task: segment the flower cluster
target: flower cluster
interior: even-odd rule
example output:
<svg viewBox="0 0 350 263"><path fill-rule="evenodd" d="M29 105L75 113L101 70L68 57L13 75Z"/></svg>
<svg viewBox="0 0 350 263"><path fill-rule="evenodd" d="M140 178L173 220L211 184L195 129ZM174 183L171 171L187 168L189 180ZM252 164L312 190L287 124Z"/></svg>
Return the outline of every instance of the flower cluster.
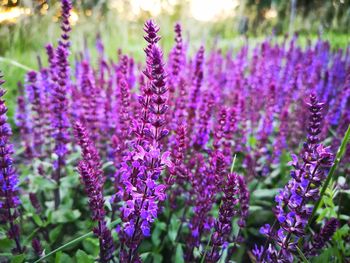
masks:
<svg viewBox="0 0 350 263"><path fill-rule="evenodd" d="M326 176L326 172L333 162L333 156L331 152L320 143L319 133L321 132L322 112L323 103L318 102L315 95L311 95L309 104L310 118L307 141L304 145L304 151L302 155L303 163L299 163L297 156L293 155L293 160L291 163L294 169L290 172L292 178L285 187L275 198L277 205L275 211L276 217L280 226L277 231L268 224L261 228L260 232L276 242L280 248L278 252L272 245L261 253L260 249L255 249L255 255L259 262L266 262L284 260L288 262L293 262L293 253L295 253L298 239L305 235L305 228L307 224L313 208L312 203L316 201L319 197L319 188Z"/></svg>
<svg viewBox="0 0 350 263"><path fill-rule="evenodd" d="M166 186L157 182L160 178L161 173L165 166L173 166L169 159L170 152L161 153L161 141L169 132L164 128L165 122L164 114L167 112L166 98L165 73L162 58L162 52L156 44L160 38L157 34L159 27L151 20L145 23L146 40L149 44L145 50L147 66L144 73L148 80L143 90L144 96L140 97L139 101L142 106L142 112L140 118L141 124L136 123L135 133L136 137L133 143L134 148L124 160L121 170L123 187L120 195L125 203L121 209L121 216L124 222L123 226L119 231L120 239L122 243L120 253L120 258L121 262L135 262L139 261L139 256L136 251L142 239L150 235L150 231L151 225L157 217L159 209L159 202L165 201L165 190Z"/></svg>

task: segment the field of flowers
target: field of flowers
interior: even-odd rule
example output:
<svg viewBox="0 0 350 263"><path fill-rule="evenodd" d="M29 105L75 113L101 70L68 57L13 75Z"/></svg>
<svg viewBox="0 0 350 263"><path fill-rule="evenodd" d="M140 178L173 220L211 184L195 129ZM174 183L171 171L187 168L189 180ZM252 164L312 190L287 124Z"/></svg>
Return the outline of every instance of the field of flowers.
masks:
<svg viewBox="0 0 350 263"><path fill-rule="evenodd" d="M141 63L119 48L116 61L106 56L101 38L96 38L97 58L92 58L88 47L77 54L70 53L70 0L62 0L61 36L57 44L46 45L47 58L39 58L39 70L27 72L24 83L19 78L15 122L17 133L13 134L7 118L7 107L4 99L6 74L1 78L0 105L0 262L294 262L350 262L350 196L349 182L350 164L350 150L347 144L350 138L350 48L334 50L329 42L320 39L301 49L296 35L279 43L270 38L251 47L248 42L237 51L201 46L193 56L189 51L191 43L183 37L181 23L174 25L174 46L166 58L161 48L161 29L152 19L144 23L144 40L145 62Z"/></svg>

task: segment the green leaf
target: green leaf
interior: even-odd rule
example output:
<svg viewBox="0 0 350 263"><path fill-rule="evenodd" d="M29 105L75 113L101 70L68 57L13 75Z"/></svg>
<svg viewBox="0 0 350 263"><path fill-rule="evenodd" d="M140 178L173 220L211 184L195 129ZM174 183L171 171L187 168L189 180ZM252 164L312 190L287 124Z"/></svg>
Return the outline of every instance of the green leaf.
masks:
<svg viewBox="0 0 350 263"><path fill-rule="evenodd" d="M168 234L169 240L174 243L176 239L178 230L181 224L181 220L179 218L173 217L172 218L169 227Z"/></svg>
<svg viewBox="0 0 350 263"><path fill-rule="evenodd" d="M153 257L153 262L156 263L162 263L163 261L163 256L160 254L156 253L152 253Z"/></svg>
<svg viewBox="0 0 350 263"><path fill-rule="evenodd" d="M83 247L85 251L92 255L97 256L99 252L99 243L98 239L94 238L86 238L83 242Z"/></svg>
<svg viewBox="0 0 350 263"><path fill-rule="evenodd" d="M73 259L74 258L72 258L65 253L62 253L60 261L60 263L73 263L73 262L75 263Z"/></svg>
<svg viewBox="0 0 350 263"><path fill-rule="evenodd" d="M56 224L57 223L63 223L72 222L79 218L81 214L79 210L61 209L60 210L54 211L53 214L52 223Z"/></svg>
<svg viewBox="0 0 350 263"><path fill-rule="evenodd" d="M113 162L111 161L107 161L109 162L105 162L102 166L102 168L103 170L111 166L113 166Z"/></svg>
<svg viewBox="0 0 350 263"><path fill-rule="evenodd" d="M26 238L24 242L24 244L25 246L30 243L33 238L41 228L39 227L38 227L32 231Z"/></svg>
<svg viewBox="0 0 350 263"><path fill-rule="evenodd" d="M252 198L260 199L261 198L272 198L278 193L280 189L275 188L273 189L259 189L255 190L252 194Z"/></svg>
<svg viewBox="0 0 350 263"><path fill-rule="evenodd" d="M79 263L93 263L94 261L94 259L83 251L82 250L78 250L75 255L76 259L76 262Z"/></svg>
<svg viewBox="0 0 350 263"><path fill-rule="evenodd" d="M34 213L32 217L34 221L37 225L38 226L42 227L44 224L42 220L39 215L35 214Z"/></svg>
<svg viewBox="0 0 350 263"><path fill-rule="evenodd" d="M3 57L0 57L0 61L4 63L10 64L17 67L22 69L26 71L33 71L35 70L25 65L20 63L15 60Z"/></svg>
<svg viewBox="0 0 350 263"><path fill-rule="evenodd" d="M60 263L60 260L62 255L62 251L60 251L56 253L55 259L55 263Z"/></svg>
<svg viewBox="0 0 350 263"><path fill-rule="evenodd" d="M254 148L255 148L257 141L257 139L253 136L249 136L248 139L248 145Z"/></svg>
<svg viewBox="0 0 350 263"><path fill-rule="evenodd" d="M0 246L1 250L11 249L12 247L12 241L10 239L6 238L2 239L0 239Z"/></svg>
<svg viewBox="0 0 350 263"><path fill-rule="evenodd" d="M40 176L32 175L28 176L32 183L31 186L33 186L32 192L36 192L39 190L43 191L52 190L56 189L57 185L55 182L47 178Z"/></svg>
<svg viewBox="0 0 350 263"><path fill-rule="evenodd" d="M160 245L161 240L160 236L164 229L165 231L166 226L164 222L161 222L157 221L157 222L153 231L152 230L152 235L151 239L153 244L157 247Z"/></svg>
<svg viewBox="0 0 350 263"><path fill-rule="evenodd" d="M58 225L58 226L54 228L54 229L50 231L49 236L50 242L53 243L57 240L58 236L62 233L61 232L63 226L62 225Z"/></svg>
<svg viewBox="0 0 350 263"><path fill-rule="evenodd" d="M20 255L13 256L11 260L11 263L20 263L24 262L25 256L24 254L20 254Z"/></svg>
<svg viewBox="0 0 350 263"><path fill-rule="evenodd" d="M184 259L182 246L179 242L179 245L178 243L176 247L175 258L175 263L184 263Z"/></svg>
<svg viewBox="0 0 350 263"><path fill-rule="evenodd" d="M263 207L255 205L251 205L250 207L249 205L249 212L251 213L259 211L265 209Z"/></svg>
<svg viewBox="0 0 350 263"><path fill-rule="evenodd" d="M141 253L140 256L141 259L144 263L146 261L150 254L150 252L144 252L146 253Z"/></svg>
<svg viewBox="0 0 350 263"><path fill-rule="evenodd" d="M227 262L226 257L227 259L228 251L228 247L227 247L223 250L222 255L219 260L219 263L223 263Z"/></svg>

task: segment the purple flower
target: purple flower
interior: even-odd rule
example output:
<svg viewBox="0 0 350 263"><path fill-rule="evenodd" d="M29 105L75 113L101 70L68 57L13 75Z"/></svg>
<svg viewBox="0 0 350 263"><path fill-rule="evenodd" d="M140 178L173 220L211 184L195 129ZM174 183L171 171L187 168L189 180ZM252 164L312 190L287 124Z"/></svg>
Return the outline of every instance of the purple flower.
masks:
<svg viewBox="0 0 350 263"><path fill-rule="evenodd" d="M237 205L239 201L238 196L239 196L238 179L238 175L234 173L228 174L226 183L223 189L223 196L219 210L219 214L218 218L215 222L214 227L215 230L211 238L210 245L211 243L211 252L206 253L206 262L217 262L221 256L220 252L223 245L227 242L229 242L229 238L231 234L232 228L232 221L234 216L238 213L238 209Z"/></svg>
<svg viewBox="0 0 350 263"><path fill-rule="evenodd" d="M322 112L321 114L323 103L318 102L315 95L311 95L309 104L310 120L308 131L307 141L304 145L304 151L302 155L303 164L300 164L296 156L293 156L292 164L295 170L291 172L291 178L287 185L280 192L276 197L277 206L275 210L275 214L280 226L277 231L269 231L268 236L281 247L277 256L278 260L283 260L287 262L292 262L296 244L298 239L305 236L305 228L312 211L312 203L316 201L319 197L319 189L323 181L326 177L327 169L333 164L333 154L321 144L319 144L320 140L319 135L321 131L321 124L323 117ZM267 256L260 261L266 263ZM264 230L265 235L268 233Z"/></svg>
<svg viewBox="0 0 350 263"><path fill-rule="evenodd" d="M34 193L29 193L29 198L32 205L35 209L36 213L39 214L41 213L42 209L41 205L38 199L36 194Z"/></svg>
<svg viewBox="0 0 350 263"><path fill-rule="evenodd" d="M23 252L23 249L20 243L20 230L19 226L16 222L16 219L19 215L18 207L20 204L20 200L18 194L18 185L19 179L13 166L13 160L11 155L13 154L13 147L9 141L12 131L10 126L7 122L7 109L5 102L2 98L7 91L0 87L0 160L1 165L0 180L0 222L4 224L8 224L9 228L7 234L9 238L15 241L16 246L13 250L14 254L19 254ZM1 87L4 82L2 74L0 71L0 85Z"/></svg>
<svg viewBox="0 0 350 263"><path fill-rule="evenodd" d="M240 210L240 217L238 223L238 225L241 227L239 228L244 228L246 226L246 222L249 212L249 204L250 196L248 188L244 177L243 176L239 176L237 177L239 190Z"/></svg>
<svg viewBox="0 0 350 263"><path fill-rule="evenodd" d="M59 158L54 162L55 170L53 176L58 185L57 189L55 189L54 197L55 207L57 209L60 203L59 189L60 179L62 175L62 169L65 164L65 157L68 152L67 145L69 138L68 130L69 126L68 115L68 100L67 96L69 91L69 87L70 78L68 58L69 52L69 37L68 33L70 29L69 21L70 11L72 7L70 0L62 0L62 19L61 26L62 32L57 49L54 51L51 46L47 46L47 51L49 56L51 80L52 80L52 105L52 125L53 133L52 135L55 141L54 153L55 152Z"/></svg>
<svg viewBox="0 0 350 263"><path fill-rule="evenodd" d="M97 151L88 134L85 127L81 123L77 122L74 127L75 131L75 136L82 151L82 159L78 164L78 170L81 176L82 181L85 187L85 191L89 199L89 205L92 215L92 219L98 223L98 226L94 228L94 232L100 241L100 262L109 262L113 258L114 246L110 230L106 227L104 206L103 185L104 181L100 158Z"/></svg>
<svg viewBox="0 0 350 263"><path fill-rule="evenodd" d="M36 256L39 257L41 257L43 252L43 250L40 240L36 238L33 238L32 241L32 247Z"/></svg>
<svg viewBox="0 0 350 263"><path fill-rule="evenodd" d="M143 238L149 236L152 223L157 217L160 207L159 203L165 200L165 185L159 184L158 180L163 170L166 166L173 166L169 158L170 153L161 151L161 140L169 133L164 127L166 122L164 116L167 110L166 99L167 88L165 86L165 73L161 49L156 44L160 38L157 34L160 28L151 20L145 23L146 40L149 44L145 50L147 66L144 73L148 80L146 84L143 88L143 96L138 97L142 108L139 118L134 120L134 133L136 136L135 140L131 143L131 148L124 158L120 170L122 186L119 195L124 201L121 211L121 217L124 223L119 231L119 238L121 242L120 257L120 262L139 262L139 257L137 253L137 249Z"/></svg>
<svg viewBox="0 0 350 263"><path fill-rule="evenodd" d="M83 61L81 64L81 74L79 75L80 97L80 104L81 110L78 114L80 119L87 127L91 135L91 139L98 145L99 139L99 133L101 126L101 120L100 99L100 94L101 92L95 82L94 74L93 70L87 61Z"/></svg>
<svg viewBox="0 0 350 263"><path fill-rule="evenodd" d="M204 52L204 48L205 47L201 46L196 55L195 66L194 64L193 74L193 78L192 76L193 82L191 87L191 91L189 99L189 107L190 107L188 111L188 127L189 135L192 134L193 130L196 120L196 112L198 107L200 95L201 95L201 88L203 80L203 76ZM204 103L204 107L207 106Z"/></svg>
<svg viewBox="0 0 350 263"><path fill-rule="evenodd" d="M269 224L265 224L264 226L260 228L260 233L264 235L269 236L271 233L271 226Z"/></svg>
<svg viewBox="0 0 350 263"><path fill-rule="evenodd" d="M335 218L330 218L321 229L320 232L313 236L311 240L304 245L304 253L311 256L315 256L323 249L327 242L331 239L333 235L336 231L339 226L339 221Z"/></svg>
<svg viewBox="0 0 350 263"><path fill-rule="evenodd" d="M44 92L38 80L38 75L35 71L31 71L27 73L27 82L26 87L27 89L28 99L31 104L31 118L32 124L33 144L32 149L34 153L33 154L38 157L43 157L43 151L44 137L43 137L45 121L44 110Z"/></svg>
<svg viewBox="0 0 350 263"><path fill-rule="evenodd" d="M17 107L15 117L15 123L19 130L21 137L21 141L25 149L25 155L28 159L32 157L31 138L31 127L29 117L29 110L27 106L27 100L24 94L24 90L23 86L19 81L18 84L19 95L17 98Z"/></svg>
<svg viewBox="0 0 350 263"><path fill-rule="evenodd" d="M181 25L178 23L176 23L174 27L175 34L176 34L175 38L175 42L174 53L172 64L172 76L176 77L177 76L178 76L180 71L180 67L183 67L184 65L183 43L182 36L182 32Z"/></svg>

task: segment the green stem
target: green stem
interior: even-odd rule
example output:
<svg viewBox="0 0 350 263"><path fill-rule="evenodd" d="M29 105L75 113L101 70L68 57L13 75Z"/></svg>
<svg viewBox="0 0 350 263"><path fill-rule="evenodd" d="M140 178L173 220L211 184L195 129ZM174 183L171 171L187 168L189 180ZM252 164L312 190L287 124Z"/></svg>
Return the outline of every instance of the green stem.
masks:
<svg viewBox="0 0 350 263"><path fill-rule="evenodd" d="M24 242L25 246L26 244L30 244L29 243L34 236L35 236L38 231L40 231L41 227L37 227L26 239Z"/></svg>
<svg viewBox="0 0 350 263"><path fill-rule="evenodd" d="M345 152L347 144L348 144L350 137L350 123L344 136L340 146L337 152L336 157L334 163L331 168L326 180L321 190L319 199L317 201L314 207L311 215L309 218L308 223L306 227L306 231L308 229L312 222L318 208L321 202L327 188L332 179L337 180L338 175L335 175L335 172L339 163Z"/></svg>
<svg viewBox="0 0 350 263"><path fill-rule="evenodd" d="M298 246L296 246L297 251L299 255L304 263L310 263L302 252Z"/></svg>
<svg viewBox="0 0 350 263"><path fill-rule="evenodd" d="M64 249L89 237L93 235L93 231L91 231L87 233L76 238L61 246L55 249L44 256L35 261L34 263L37 263L42 261L55 254L60 251L64 250ZM117 219L109 224L109 227L113 227L122 221L119 219Z"/></svg>
<svg viewBox="0 0 350 263"><path fill-rule="evenodd" d="M200 262L203 263L205 262L206 254L210 245L212 236L214 232L213 229L210 234L210 236L205 248L204 247L204 252Z"/></svg>
<svg viewBox="0 0 350 263"><path fill-rule="evenodd" d="M312 213L305 228L306 233L310 230L310 226L316 213L328 186L333 178L333 176L335 181L336 181L338 177L335 173L336 169L342 158L346 150L346 148L350 138L350 123L345 134L343 138L340 146L337 152L336 157L328 175L324 184L321 190L319 199L317 200L312 212ZM299 239L298 244L298 248L301 248L303 243L303 237Z"/></svg>

